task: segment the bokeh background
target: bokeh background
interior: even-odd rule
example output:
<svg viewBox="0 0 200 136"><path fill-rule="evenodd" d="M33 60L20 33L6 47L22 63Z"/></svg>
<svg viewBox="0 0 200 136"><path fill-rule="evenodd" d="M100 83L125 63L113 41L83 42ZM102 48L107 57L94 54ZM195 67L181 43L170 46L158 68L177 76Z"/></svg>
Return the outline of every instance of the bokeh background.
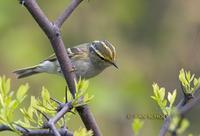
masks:
<svg viewBox="0 0 200 136"><path fill-rule="evenodd" d="M70 47L80 43L101 39L107 39L116 46L119 71L113 67L107 69L97 77L90 80L89 93L95 95L95 98L91 101L90 106L104 135L107 136L133 136L131 127L132 119L126 119L127 114L132 114L136 113L140 114L160 113L159 108L150 97L152 94L152 83L155 82L171 91L178 88L178 97L177 102L182 96L178 79L178 73L181 68L192 71L196 76L200 76L200 19L199 10L200 1L198 0L137 0L85 0L79 7L65 24L62 29L62 33L66 47ZM17 80L12 71L23 67L34 65L53 53L48 40L30 15L23 6L19 5L17 0L8 0L6 1L1 1L0 8L0 75L5 75L12 79L12 89L17 88L20 84L29 82L30 87L29 94L39 96L42 86L44 86L58 99L62 100L64 95L65 82L61 77L54 75L42 74L24 79ZM49 0L48 1L37 0L49 18L53 21L63 10L70 0L59 0L61 1ZM148 135L153 136L158 134L163 121L161 120L145 120L145 124L141 131L142 136ZM191 132L195 135L200 133L198 128L200 120L199 115L200 111L200 107L196 106L187 116L192 123L186 133L187 134ZM77 114L69 123L69 128L73 130L83 126ZM6 135L11 133L0 133L1 136ZM29 103L28 98L25 103Z"/></svg>

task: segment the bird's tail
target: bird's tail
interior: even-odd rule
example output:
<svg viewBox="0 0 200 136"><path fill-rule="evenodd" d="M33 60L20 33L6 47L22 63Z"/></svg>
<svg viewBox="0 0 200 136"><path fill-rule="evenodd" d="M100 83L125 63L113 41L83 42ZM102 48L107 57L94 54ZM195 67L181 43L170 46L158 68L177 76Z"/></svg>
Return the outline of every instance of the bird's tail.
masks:
<svg viewBox="0 0 200 136"><path fill-rule="evenodd" d="M30 76L36 74L40 73L39 69L38 71L38 66L32 66L34 67L30 67L17 70L12 73L15 73L17 76L17 78L22 78Z"/></svg>

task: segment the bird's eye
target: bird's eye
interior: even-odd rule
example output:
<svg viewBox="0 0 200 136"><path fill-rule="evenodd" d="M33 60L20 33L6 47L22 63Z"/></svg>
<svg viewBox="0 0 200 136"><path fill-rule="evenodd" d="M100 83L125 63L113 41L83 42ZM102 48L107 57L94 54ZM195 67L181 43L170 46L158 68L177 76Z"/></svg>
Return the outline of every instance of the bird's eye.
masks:
<svg viewBox="0 0 200 136"><path fill-rule="evenodd" d="M104 61L109 62L108 60L107 60L103 57L101 57L103 56L98 53L96 48L92 45L90 47L91 51L93 51L100 59Z"/></svg>
<svg viewBox="0 0 200 136"><path fill-rule="evenodd" d="M97 54L99 58L103 60L103 61L107 61L107 60L98 54Z"/></svg>

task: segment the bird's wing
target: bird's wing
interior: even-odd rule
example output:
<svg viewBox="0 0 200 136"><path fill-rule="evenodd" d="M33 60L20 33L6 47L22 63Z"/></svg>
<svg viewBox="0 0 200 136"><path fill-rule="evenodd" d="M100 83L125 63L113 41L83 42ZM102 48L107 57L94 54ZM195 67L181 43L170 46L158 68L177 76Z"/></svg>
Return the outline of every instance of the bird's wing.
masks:
<svg viewBox="0 0 200 136"><path fill-rule="evenodd" d="M84 43L86 44L82 44L78 46L70 48L66 48L68 49L66 50L68 55L70 59L78 59L85 58L88 54L88 50L86 46L84 45L89 43ZM55 53L54 53L51 55L46 59L41 62L43 62L48 60L49 61L53 61L57 60Z"/></svg>

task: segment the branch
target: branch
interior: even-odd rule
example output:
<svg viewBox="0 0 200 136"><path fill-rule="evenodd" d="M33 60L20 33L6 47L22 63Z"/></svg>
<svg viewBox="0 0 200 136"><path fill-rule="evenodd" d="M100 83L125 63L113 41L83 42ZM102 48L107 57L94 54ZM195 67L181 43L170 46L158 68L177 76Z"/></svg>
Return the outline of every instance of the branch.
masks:
<svg viewBox="0 0 200 136"><path fill-rule="evenodd" d="M70 112L73 107L72 104L72 102L69 102L64 105L63 106L61 110L57 113L55 117L51 118L49 121L50 125L52 122L54 124L58 122L67 112Z"/></svg>
<svg viewBox="0 0 200 136"><path fill-rule="evenodd" d="M187 104L187 102L188 104L190 100L193 99L193 95L189 93L185 93L185 90L182 84L183 83L180 83L181 87L184 97L182 101L181 101L179 105L178 103L177 109L179 110L179 114L180 112L180 108L181 108ZM173 131L171 132L172 134L172 136L177 136L177 130L180 128L184 118L185 118L185 114L180 114L180 117L179 121L178 121L177 125ZM195 90L198 91L198 88Z"/></svg>
<svg viewBox="0 0 200 136"><path fill-rule="evenodd" d="M30 130L19 125L15 124L16 128L15 129L22 133L22 134L27 136L31 136L36 135L34 136L42 135L40 136L45 135L61 136L64 135L62 136L66 136L70 135L69 136L73 135L70 131L69 133L65 126L60 129L57 129L55 126L55 125L60 119L60 118L64 117L64 115L68 112L70 112L73 107L72 104L71 100L70 102L61 105L62 107L63 108L59 111L58 112L54 117L49 119L49 118L45 117L47 116L38 110L45 118L47 118L48 122L44 124L44 127L42 128L51 128L49 129L53 131L51 131L43 129L44 130ZM0 125L0 131L6 131L4 130L15 131L12 129L8 126L4 125Z"/></svg>
<svg viewBox="0 0 200 136"><path fill-rule="evenodd" d="M81 118L84 123L84 124L87 129L88 130L92 130L94 135L95 136L100 136L102 135L100 131L100 130L97 125L94 117L87 105L83 105L85 106L78 107L76 108L79 113L79 114Z"/></svg>
<svg viewBox="0 0 200 136"><path fill-rule="evenodd" d="M62 15L60 15L54 24L48 20L48 19L40 8L35 0L20 0L20 3L23 3L24 5L31 14L35 20L44 32L49 39L51 43L53 49L60 65L63 74L68 86L71 93L74 98L76 90L75 83L76 77L73 71L72 73L72 65L68 55L65 48L64 43L60 34L60 28L62 24L66 21L75 9L83 0L73 0L69 7L66 9ZM92 114L87 106L88 105L86 105L76 109L79 113L84 124L88 130L92 130L95 136L101 136L101 135L100 131Z"/></svg>
<svg viewBox="0 0 200 136"><path fill-rule="evenodd" d="M179 114L183 115L184 114L188 112L190 110L196 105L200 103L200 96L198 96L193 99L188 103L184 106L179 109Z"/></svg>
<svg viewBox="0 0 200 136"><path fill-rule="evenodd" d="M35 20L41 28L45 33L49 39L53 48L57 58L61 67L62 72L65 78L69 88L69 89L74 97L76 90L76 89L74 80L77 79L73 71L72 73L72 67L71 62L68 56L62 39L61 40L60 32L59 28L54 24L50 22L38 5L35 0L23 0L25 1L24 4Z"/></svg>
<svg viewBox="0 0 200 136"><path fill-rule="evenodd" d="M55 136L60 136L59 132L56 128L55 125L63 116L64 118L64 116L67 112L71 111L72 107L73 109L72 102L68 102L70 103L65 103L67 104L63 105L65 107L61 107L63 108L56 114L56 116L50 119L49 120L47 124L49 128L52 128L50 129L54 132Z"/></svg>
<svg viewBox="0 0 200 136"><path fill-rule="evenodd" d="M72 13L77 6L78 8L78 5L84 0L72 0L72 1L69 7L65 9L65 10L57 19L55 23L59 28L60 28L65 21L65 20L69 19L68 18Z"/></svg>
<svg viewBox="0 0 200 136"><path fill-rule="evenodd" d="M180 127L182 121L186 113L193 108L196 104L200 103L200 96L194 97L190 94L188 94L184 93L184 91L182 86L181 84L182 91L184 94L184 98L178 103L176 107L177 111L180 116L180 119L176 128L172 133L173 135L174 136L178 135L176 134L176 130ZM159 136L165 136L167 134L169 127L171 119L174 116L168 116L164 121L162 128L161 128ZM195 89L193 94L196 95L197 93L200 89L200 85Z"/></svg>
<svg viewBox="0 0 200 136"><path fill-rule="evenodd" d="M16 129L21 132L24 136L54 136L54 133L53 132L48 130L48 129L32 130L27 131L22 128L18 126L17 125ZM59 134L62 136L73 136L73 133L69 132L66 128L60 128L62 129L58 129ZM0 131L13 131L11 128L5 125L0 125Z"/></svg>

